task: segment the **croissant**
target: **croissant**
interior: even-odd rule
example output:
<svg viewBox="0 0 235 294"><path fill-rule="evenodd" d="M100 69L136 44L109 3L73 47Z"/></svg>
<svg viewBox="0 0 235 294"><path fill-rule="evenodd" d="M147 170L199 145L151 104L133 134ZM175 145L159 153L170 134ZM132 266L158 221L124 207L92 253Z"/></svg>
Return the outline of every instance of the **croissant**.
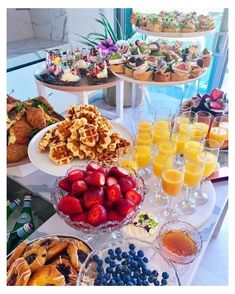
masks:
<svg viewBox="0 0 235 294"><path fill-rule="evenodd" d="M7 162L16 162L21 160L27 157L27 145L13 144L9 144L7 147Z"/></svg>
<svg viewBox="0 0 235 294"><path fill-rule="evenodd" d="M20 144L24 144L28 142L29 138L30 135L33 129L32 128L25 120L23 117L21 120L15 122L15 124L13 125L15 137L16 137L16 143Z"/></svg>
<svg viewBox="0 0 235 294"><path fill-rule="evenodd" d="M47 126L45 116L44 118L44 113L43 109L39 108L31 107L32 106L27 106L26 113L26 117L28 122L31 126L35 128L42 129L46 127Z"/></svg>

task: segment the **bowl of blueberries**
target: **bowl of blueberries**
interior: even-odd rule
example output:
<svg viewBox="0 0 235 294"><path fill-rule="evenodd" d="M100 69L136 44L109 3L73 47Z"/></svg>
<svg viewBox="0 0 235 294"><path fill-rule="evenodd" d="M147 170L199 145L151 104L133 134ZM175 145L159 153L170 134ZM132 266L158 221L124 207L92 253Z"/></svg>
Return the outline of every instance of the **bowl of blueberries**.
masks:
<svg viewBox="0 0 235 294"><path fill-rule="evenodd" d="M120 238L102 245L102 248L94 251L89 255L86 261L81 267L78 278L78 285L85 286L180 286L181 284L175 267L162 250L150 243L132 238Z"/></svg>

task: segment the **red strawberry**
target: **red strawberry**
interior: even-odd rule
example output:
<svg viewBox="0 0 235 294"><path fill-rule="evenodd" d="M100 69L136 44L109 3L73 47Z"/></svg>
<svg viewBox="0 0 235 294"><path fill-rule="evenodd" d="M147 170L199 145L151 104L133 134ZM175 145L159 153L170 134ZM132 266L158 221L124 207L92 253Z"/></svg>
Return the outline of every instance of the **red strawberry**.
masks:
<svg viewBox="0 0 235 294"><path fill-rule="evenodd" d="M92 225L97 226L101 224L106 222L107 220L107 214L106 209L101 205L97 204L93 206L88 213L88 222Z"/></svg>
<svg viewBox="0 0 235 294"><path fill-rule="evenodd" d="M112 167L109 172L110 175L113 175L118 177L127 176L128 174L127 170L123 168L119 167Z"/></svg>
<svg viewBox="0 0 235 294"><path fill-rule="evenodd" d="M110 176L106 179L106 184L107 186L111 186L115 184L118 184L118 180L114 177Z"/></svg>
<svg viewBox="0 0 235 294"><path fill-rule="evenodd" d="M86 208L90 208L94 205L97 204L101 204L101 206L104 202L104 194L103 187L98 187L100 188L89 188L84 194L84 204Z"/></svg>
<svg viewBox="0 0 235 294"><path fill-rule="evenodd" d="M220 98L223 97L224 92L217 88L216 88L214 89L213 89L210 95L212 101L216 101Z"/></svg>
<svg viewBox="0 0 235 294"><path fill-rule="evenodd" d="M105 168L101 167L96 171L102 173L106 178L107 175L107 170Z"/></svg>
<svg viewBox="0 0 235 294"><path fill-rule="evenodd" d="M124 177L121 177L119 180L119 184L121 188L121 192L124 193L133 188L132 182L128 179Z"/></svg>
<svg viewBox="0 0 235 294"><path fill-rule="evenodd" d="M114 184L114 185L108 187L107 192L107 199L112 202L116 202L118 199L122 198L120 186L118 184Z"/></svg>
<svg viewBox="0 0 235 294"><path fill-rule="evenodd" d="M67 215L74 215L83 212L83 210L81 206L80 201L76 198L72 196L66 196L61 198L58 204L58 210L62 212Z"/></svg>
<svg viewBox="0 0 235 294"><path fill-rule="evenodd" d="M63 190L67 192L70 192L72 188L72 184L69 182L68 178L64 178L59 182L58 186Z"/></svg>
<svg viewBox="0 0 235 294"><path fill-rule="evenodd" d="M80 180L82 180L84 177L84 171L80 169L76 169L78 170L74 170L68 173L68 177L69 181L73 183L74 182Z"/></svg>
<svg viewBox="0 0 235 294"><path fill-rule="evenodd" d="M132 176L127 176L126 178L132 182L132 188L135 188L137 185L136 179Z"/></svg>
<svg viewBox="0 0 235 294"><path fill-rule="evenodd" d="M70 219L74 222L87 222L88 212L89 211L84 211L84 212L77 214L71 216Z"/></svg>
<svg viewBox="0 0 235 294"><path fill-rule="evenodd" d="M210 102L210 108L216 110L221 110L223 108L221 104L217 101L213 101L215 102Z"/></svg>
<svg viewBox="0 0 235 294"><path fill-rule="evenodd" d="M91 171L84 171L84 177L90 176L93 172Z"/></svg>
<svg viewBox="0 0 235 294"><path fill-rule="evenodd" d="M103 206L104 204L105 209L108 211L112 210L113 208L114 202L112 202L109 200L105 200Z"/></svg>
<svg viewBox="0 0 235 294"><path fill-rule="evenodd" d="M125 199L129 199L130 200L136 205L137 205L141 202L142 198L142 196L136 191L132 189L128 191L127 191L125 195Z"/></svg>
<svg viewBox="0 0 235 294"><path fill-rule="evenodd" d="M94 172L89 176L85 177L84 180L87 184L91 186L98 187L103 186L105 183L105 177L102 173L98 172Z"/></svg>
<svg viewBox="0 0 235 294"><path fill-rule="evenodd" d="M100 166L96 163L94 162L90 162L87 166L86 170L89 171L96 171L100 168L102 167Z"/></svg>
<svg viewBox="0 0 235 294"><path fill-rule="evenodd" d="M124 217L126 216L135 209L135 205L134 204L131 200L127 199L119 199L116 204L116 208L118 213L122 216Z"/></svg>
<svg viewBox="0 0 235 294"><path fill-rule="evenodd" d="M108 214L107 217L108 221L116 221L120 222L122 221L124 217L119 214L114 210L110 210L109 212L108 210Z"/></svg>
<svg viewBox="0 0 235 294"><path fill-rule="evenodd" d="M74 182L72 185L72 194L76 196L81 196L88 188L87 183L82 180L81 180Z"/></svg>

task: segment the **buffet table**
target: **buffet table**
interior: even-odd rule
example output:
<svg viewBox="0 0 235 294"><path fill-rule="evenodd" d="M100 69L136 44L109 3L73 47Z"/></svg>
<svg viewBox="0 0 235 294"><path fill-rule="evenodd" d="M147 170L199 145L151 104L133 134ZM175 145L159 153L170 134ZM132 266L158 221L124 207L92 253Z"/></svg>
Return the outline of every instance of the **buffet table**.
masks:
<svg viewBox="0 0 235 294"><path fill-rule="evenodd" d="M216 196L216 200L214 208L210 216L205 223L198 228L201 234L203 241L203 247L197 259L192 263L186 266L180 265L176 265L176 266L182 285L190 285L205 253L211 238L216 237L223 222L228 206L228 181L221 181L213 184ZM88 242L91 246L97 246L101 245L103 240L107 240L112 237L116 237L118 234L107 234L99 236L96 235L92 236L75 230L62 221L62 220L56 213L28 238L31 240L47 234L62 234L66 235L70 234L81 238ZM57 178L38 170L24 177L8 176L18 183L44 199L50 202L50 198L51 190ZM152 209L151 203L149 203L149 198L147 193L144 207ZM154 180L150 178L148 181Z"/></svg>

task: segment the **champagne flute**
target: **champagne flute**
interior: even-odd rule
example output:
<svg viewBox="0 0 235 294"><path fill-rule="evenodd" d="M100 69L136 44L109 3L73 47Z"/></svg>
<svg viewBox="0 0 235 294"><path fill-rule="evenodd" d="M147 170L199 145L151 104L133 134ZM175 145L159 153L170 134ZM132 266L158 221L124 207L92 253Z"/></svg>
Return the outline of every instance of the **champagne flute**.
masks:
<svg viewBox="0 0 235 294"><path fill-rule="evenodd" d="M171 121L171 111L167 108L163 107L159 107L155 113L154 115L153 134L153 144L157 144L161 141L169 140L170 139Z"/></svg>
<svg viewBox="0 0 235 294"><path fill-rule="evenodd" d="M184 170L185 162L183 158L179 156L170 156L165 160L164 167L162 174L162 187L163 191L168 197L168 204L166 208L163 212L163 217L165 221L169 220L175 217L176 217L177 214L175 210L171 208L171 205L173 198L177 196L181 191L183 186L184 180Z"/></svg>
<svg viewBox="0 0 235 294"><path fill-rule="evenodd" d="M204 136L205 138L209 130L212 120L212 116L209 112L205 111L198 111L195 116L194 123L194 127L203 129L204 131Z"/></svg>
<svg viewBox="0 0 235 294"><path fill-rule="evenodd" d="M138 170L138 167L136 155L135 143L134 141L132 145L127 151L127 149L123 147L118 149L118 157L119 165L124 168L128 170L131 174L132 173L136 174Z"/></svg>
<svg viewBox="0 0 235 294"><path fill-rule="evenodd" d="M203 183L207 177L208 177L215 171L217 164L219 154L219 150L220 146L218 142L214 140L210 139L205 139L203 142L204 147L203 151L206 153L205 160L205 166L202 179L199 190L196 190L193 194L193 199L194 197L196 205L201 205L205 204L208 200L208 196L205 191L202 190ZM200 161L204 160L203 155L199 153L198 160Z"/></svg>
<svg viewBox="0 0 235 294"><path fill-rule="evenodd" d="M224 115L220 116L214 117L209 134L209 139L215 140L219 143L220 147L221 147L228 138L228 116Z"/></svg>

